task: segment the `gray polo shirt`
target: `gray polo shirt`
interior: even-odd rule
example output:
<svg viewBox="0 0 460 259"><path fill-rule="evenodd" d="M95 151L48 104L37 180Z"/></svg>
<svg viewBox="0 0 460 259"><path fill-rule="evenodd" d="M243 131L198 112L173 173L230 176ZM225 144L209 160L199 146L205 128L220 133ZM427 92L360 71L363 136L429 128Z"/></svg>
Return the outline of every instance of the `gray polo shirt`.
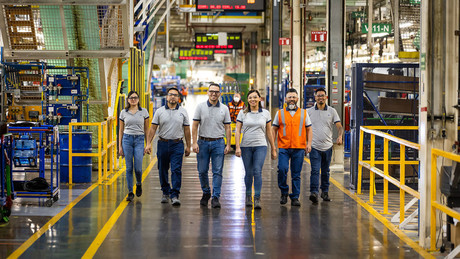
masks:
<svg viewBox="0 0 460 259"><path fill-rule="evenodd" d="M208 101L199 104L196 109L193 119L195 121L199 121L199 129L198 133L199 137L212 138L220 138L225 137L225 128L224 124L230 124L231 122L229 111L227 106L219 102L214 106Z"/></svg>
<svg viewBox="0 0 460 259"><path fill-rule="evenodd" d="M125 109L122 110L119 116L120 120L124 122L124 134L133 135L143 135L145 134L144 129L144 121L149 118L149 114L147 110L143 108L140 108L142 109L135 112L137 113L133 114L132 114Z"/></svg>
<svg viewBox="0 0 460 259"><path fill-rule="evenodd" d="M332 107L326 105L323 111L318 109L316 104L307 110L312 122L313 138L311 147L321 151L325 151L329 149L333 146L333 142L332 138L333 132L333 128L336 123L340 122L340 118L336 110Z"/></svg>
<svg viewBox="0 0 460 259"><path fill-rule="evenodd" d="M161 107L156 111L152 120L152 124L158 125L157 133L159 137L166 139L178 139L184 137L184 126L190 126L189 122L189 118L187 113L185 109L178 104L177 104L175 109L171 109L166 105Z"/></svg>
<svg viewBox="0 0 460 259"><path fill-rule="evenodd" d="M279 112L281 111L277 111L277 112L273 120L273 121L272 125L275 126L279 127ZM305 121L305 125L306 127L310 127L311 125L311 121L309 116L307 114ZM294 116L298 108L294 109L296 110L290 110L288 109L289 112L292 117Z"/></svg>
<svg viewBox="0 0 460 259"><path fill-rule="evenodd" d="M266 124L270 122L271 120L270 114L267 110L259 108L259 112L250 112L244 113L244 111L240 112L237 117L237 121L242 123L242 131L243 136L242 141L240 147L246 147L267 146L266 135Z"/></svg>

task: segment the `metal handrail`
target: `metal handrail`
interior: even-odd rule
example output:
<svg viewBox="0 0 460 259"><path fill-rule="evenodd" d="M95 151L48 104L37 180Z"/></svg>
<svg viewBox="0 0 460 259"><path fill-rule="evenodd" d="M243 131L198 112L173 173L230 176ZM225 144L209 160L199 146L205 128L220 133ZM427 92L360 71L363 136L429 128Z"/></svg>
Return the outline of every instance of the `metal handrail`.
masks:
<svg viewBox="0 0 460 259"><path fill-rule="evenodd" d="M72 178L73 174L72 163L72 157L98 157L98 184L102 184L103 181L107 181L109 176L113 174L115 165L116 158L115 153L116 140L115 127L115 118L111 116L106 119L108 120L101 122L77 122L69 123L69 185L73 184ZM98 129L98 148L96 153L73 153L72 134L74 126L96 126ZM111 155L111 160L112 162L109 167L108 159L108 155Z"/></svg>
<svg viewBox="0 0 460 259"><path fill-rule="evenodd" d="M431 151L431 197L430 201L431 215L431 224L430 228L431 244L431 250L436 250L436 244L436 210L439 210L450 216L455 219L460 220L460 213L442 204L437 201L437 187L438 189L437 180L437 160L438 156L452 160L460 163L460 155L459 155L441 150L440 149L432 148ZM454 256L459 252L458 245L448 256L455 252Z"/></svg>
<svg viewBox="0 0 460 259"><path fill-rule="evenodd" d="M388 181L400 189L400 224L404 221L405 215L405 192L420 200L420 193L405 184L405 165L410 164L412 165L419 164L419 161L406 161L405 154L406 146L420 151L420 145L400 138L375 129L391 130L389 129L400 130L409 130L416 129L419 127L407 126L373 126L373 128L361 126L360 129L359 156L357 187L357 194L362 194L361 188L362 176L362 168L364 167L370 170L369 203L373 203L374 202L373 198L376 193L375 186L375 174L377 174L384 179L384 214L388 214ZM384 138L384 159L377 161L375 159L375 135ZM400 157L399 161L389 160L388 155L388 146L390 141L400 144ZM364 132L371 134L370 160L363 160L363 154ZM400 180L389 176L389 164L400 164ZM383 171L374 165L383 163L384 167Z"/></svg>

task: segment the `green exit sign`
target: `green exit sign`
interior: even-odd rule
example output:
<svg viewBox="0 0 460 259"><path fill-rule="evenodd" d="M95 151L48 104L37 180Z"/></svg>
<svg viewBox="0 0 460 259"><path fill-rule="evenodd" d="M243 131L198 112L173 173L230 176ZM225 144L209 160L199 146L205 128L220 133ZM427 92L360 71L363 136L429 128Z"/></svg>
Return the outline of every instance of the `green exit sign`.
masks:
<svg viewBox="0 0 460 259"><path fill-rule="evenodd" d="M366 18L367 16L365 12L352 12L352 17L353 19L362 18Z"/></svg>
<svg viewBox="0 0 460 259"><path fill-rule="evenodd" d="M316 47L316 50L320 52L326 52L326 47L324 46L318 46L320 47Z"/></svg>
<svg viewBox="0 0 460 259"><path fill-rule="evenodd" d="M421 0L410 0L410 4L415 5L420 5L421 4Z"/></svg>
<svg viewBox="0 0 460 259"><path fill-rule="evenodd" d="M373 23L372 26L372 33L391 33L392 27L392 25L391 24L377 23ZM367 23L363 23L362 26L362 33L368 33L368 25Z"/></svg>
<svg viewBox="0 0 460 259"><path fill-rule="evenodd" d="M261 39L261 43L264 44L270 44L270 39Z"/></svg>

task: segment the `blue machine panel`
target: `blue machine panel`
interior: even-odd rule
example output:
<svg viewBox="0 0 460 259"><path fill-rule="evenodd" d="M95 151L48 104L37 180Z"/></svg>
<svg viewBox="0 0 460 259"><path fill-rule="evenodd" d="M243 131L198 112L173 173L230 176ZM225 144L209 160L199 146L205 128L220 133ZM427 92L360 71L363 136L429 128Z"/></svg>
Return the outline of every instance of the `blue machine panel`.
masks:
<svg viewBox="0 0 460 259"><path fill-rule="evenodd" d="M60 116L59 121L53 121L52 122L50 118L47 118L47 123L51 124L52 125L67 125L71 122L81 122L81 107L78 107L78 109L71 109L72 105L70 104L53 104L48 106L46 114L49 115L49 114L53 114L53 116ZM52 120L58 120L56 119L58 118L54 119Z"/></svg>
<svg viewBox="0 0 460 259"><path fill-rule="evenodd" d="M49 75L48 78L48 85L51 85L57 88L50 91L57 91L54 93L55 92L50 93L51 95L64 96L76 96L80 95L81 90L80 87L80 75Z"/></svg>

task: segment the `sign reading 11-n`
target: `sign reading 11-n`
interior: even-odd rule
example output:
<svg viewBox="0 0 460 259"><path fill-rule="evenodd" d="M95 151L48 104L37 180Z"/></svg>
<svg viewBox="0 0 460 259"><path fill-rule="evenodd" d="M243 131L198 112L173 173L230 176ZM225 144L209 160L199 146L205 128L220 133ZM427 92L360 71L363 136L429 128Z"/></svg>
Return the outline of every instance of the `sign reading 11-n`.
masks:
<svg viewBox="0 0 460 259"><path fill-rule="evenodd" d="M392 29L392 25L391 24L377 23L373 23L372 26L372 33L391 33ZM361 29L362 33L368 33L368 25L367 23L363 23Z"/></svg>

